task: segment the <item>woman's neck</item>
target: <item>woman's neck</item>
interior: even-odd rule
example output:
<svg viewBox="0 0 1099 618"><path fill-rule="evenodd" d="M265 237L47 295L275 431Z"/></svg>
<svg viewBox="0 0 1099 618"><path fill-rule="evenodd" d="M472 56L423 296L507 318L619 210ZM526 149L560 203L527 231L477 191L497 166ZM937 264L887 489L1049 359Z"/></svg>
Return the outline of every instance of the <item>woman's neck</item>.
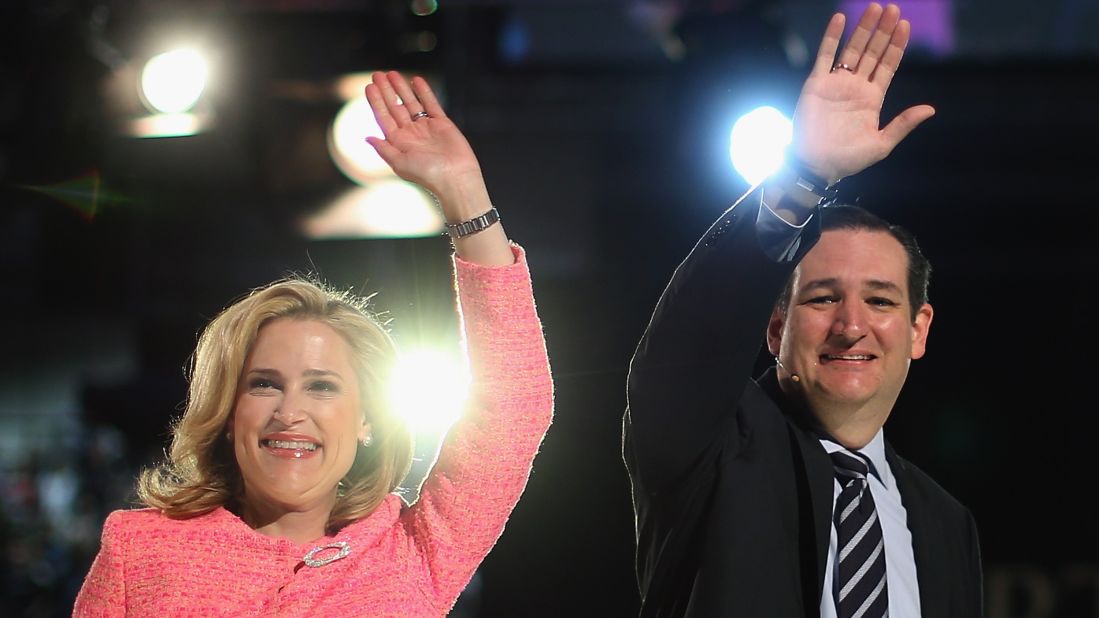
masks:
<svg viewBox="0 0 1099 618"><path fill-rule="evenodd" d="M257 532L269 536L289 539L300 545L306 545L326 535L326 527L334 502L334 495L332 503L311 508L289 507L283 505L267 503L256 500L242 500L240 518Z"/></svg>

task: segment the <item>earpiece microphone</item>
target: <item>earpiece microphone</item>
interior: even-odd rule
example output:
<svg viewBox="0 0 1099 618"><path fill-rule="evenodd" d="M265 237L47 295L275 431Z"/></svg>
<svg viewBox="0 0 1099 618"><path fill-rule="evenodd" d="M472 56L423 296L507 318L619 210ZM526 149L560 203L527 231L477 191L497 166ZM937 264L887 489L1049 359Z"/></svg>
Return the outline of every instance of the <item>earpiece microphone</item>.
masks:
<svg viewBox="0 0 1099 618"><path fill-rule="evenodd" d="M794 383L800 382L800 377L796 374L789 371L782 363L776 355L775 360L778 367L780 367L785 370L786 370L790 373L791 379Z"/></svg>

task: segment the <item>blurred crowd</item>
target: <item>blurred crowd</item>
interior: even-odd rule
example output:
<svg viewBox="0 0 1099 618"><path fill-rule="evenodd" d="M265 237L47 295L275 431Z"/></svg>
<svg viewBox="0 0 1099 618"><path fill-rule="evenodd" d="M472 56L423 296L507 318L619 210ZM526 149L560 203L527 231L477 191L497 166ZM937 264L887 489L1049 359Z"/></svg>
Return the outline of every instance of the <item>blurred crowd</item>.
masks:
<svg viewBox="0 0 1099 618"><path fill-rule="evenodd" d="M71 616L73 602L98 548L101 523L110 511L130 502L135 470L127 458L125 440L117 429L97 425L66 436L49 452L32 451L15 464L0 470L0 532L4 541L0 565L0 614L13 618L32 617L37 618Z"/></svg>

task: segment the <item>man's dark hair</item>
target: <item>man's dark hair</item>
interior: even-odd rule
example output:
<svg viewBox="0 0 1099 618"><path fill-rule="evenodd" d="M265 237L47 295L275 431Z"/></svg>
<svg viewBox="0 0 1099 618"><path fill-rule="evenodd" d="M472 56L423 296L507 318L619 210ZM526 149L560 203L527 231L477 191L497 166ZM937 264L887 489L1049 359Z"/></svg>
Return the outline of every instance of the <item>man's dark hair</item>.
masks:
<svg viewBox="0 0 1099 618"><path fill-rule="evenodd" d="M919 310L928 300L928 289L931 272L931 265L920 249L914 236L901 226L889 223L880 217L859 206L845 204L828 206L819 210L822 233L829 230L849 230L884 231L894 237L903 247L907 256L907 283L911 309L911 316L913 321ZM791 277L777 301L777 306L785 316L793 293L793 277Z"/></svg>

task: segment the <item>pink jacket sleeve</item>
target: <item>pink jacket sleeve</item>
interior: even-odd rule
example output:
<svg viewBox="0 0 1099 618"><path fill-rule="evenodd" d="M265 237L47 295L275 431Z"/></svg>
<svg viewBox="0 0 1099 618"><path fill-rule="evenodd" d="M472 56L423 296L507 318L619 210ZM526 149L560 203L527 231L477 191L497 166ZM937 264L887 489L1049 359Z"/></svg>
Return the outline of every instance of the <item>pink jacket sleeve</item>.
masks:
<svg viewBox="0 0 1099 618"><path fill-rule="evenodd" d="M445 615L504 529L505 523L526 485L531 466L552 417L553 387L543 334L533 298L530 277L523 250L513 244L516 263L505 267L483 267L454 258L459 307L469 359L472 386L467 409L445 438L437 462L422 487L419 500L404 514L432 579L423 585L434 593L436 607Z"/></svg>

